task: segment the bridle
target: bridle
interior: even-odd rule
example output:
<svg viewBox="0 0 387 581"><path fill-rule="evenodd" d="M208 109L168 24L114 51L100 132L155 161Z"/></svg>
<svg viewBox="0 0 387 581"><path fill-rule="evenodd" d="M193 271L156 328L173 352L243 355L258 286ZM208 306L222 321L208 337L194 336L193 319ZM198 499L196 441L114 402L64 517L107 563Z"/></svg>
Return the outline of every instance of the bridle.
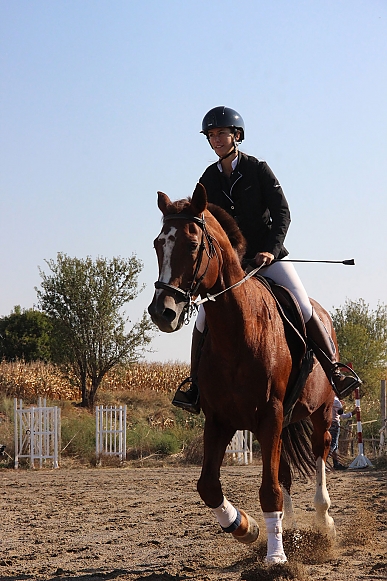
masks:
<svg viewBox="0 0 387 581"><path fill-rule="evenodd" d="M258 272L266 264L264 263L252 270L238 282L215 294L211 295L207 293L206 297L198 300L198 298L193 300L193 296L197 295L198 290L207 272L211 260L214 256L218 256L214 244L215 238L211 236L207 229L204 214L200 217L193 216L189 214L179 213L181 214L171 214L164 216L163 222L174 219L183 219L197 224L202 229L202 235L193 278L190 288L186 291L180 288L158 280L154 284L155 288L169 291L181 302L185 302L182 312L184 316L184 323L188 324L194 311L198 309L199 305L209 301L215 301L218 296L228 291L241 285ZM204 253L206 253L208 260L204 271L202 275L198 276ZM207 241L207 246L204 242Z"/></svg>
<svg viewBox="0 0 387 581"><path fill-rule="evenodd" d="M200 286L207 273L211 259L217 254L214 244L214 239L208 231L203 213L201 218L187 214L181 213L179 214L169 214L165 216L163 220L164 223L170 220L183 219L196 224L201 228L202 234L199 248L196 260L196 264L191 285L188 291L161 281L156 281L154 285L156 289L168 290L177 298L178 302L185 302L183 309L184 317L184 323L188 324L194 309L198 307L192 298L197 295ZM204 254L206 254L208 260L203 272L199 277L199 273L203 260Z"/></svg>

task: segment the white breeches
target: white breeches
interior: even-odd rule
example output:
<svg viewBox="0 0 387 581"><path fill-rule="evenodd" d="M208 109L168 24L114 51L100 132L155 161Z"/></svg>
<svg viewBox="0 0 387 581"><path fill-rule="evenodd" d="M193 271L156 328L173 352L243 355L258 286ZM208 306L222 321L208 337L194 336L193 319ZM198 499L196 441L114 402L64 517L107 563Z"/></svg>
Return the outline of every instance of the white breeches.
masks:
<svg viewBox="0 0 387 581"><path fill-rule="evenodd" d="M312 306L306 291L298 275L294 266L291 262L285 259L262 268L259 272L262 276L272 279L276 283L289 289L296 298L299 304L305 323L312 317ZM205 312L202 304L200 305L196 321L196 328L203 333L205 326Z"/></svg>
<svg viewBox="0 0 387 581"><path fill-rule="evenodd" d="M309 321L312 316L312 306L306 291L301 280L298 275L294 266L291 262L284 259L262 268L259 272L263 276L271 279L276 283L289 289L296 299L299 304L305 323Z"/></svg>

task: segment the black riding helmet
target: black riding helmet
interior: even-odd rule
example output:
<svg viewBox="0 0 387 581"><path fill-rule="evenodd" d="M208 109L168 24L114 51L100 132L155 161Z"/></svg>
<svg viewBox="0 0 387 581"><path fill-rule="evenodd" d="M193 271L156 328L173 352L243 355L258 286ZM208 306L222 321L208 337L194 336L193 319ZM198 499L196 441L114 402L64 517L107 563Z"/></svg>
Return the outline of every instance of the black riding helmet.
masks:
<svg viewBox="0 0 387 581"><path fill-rule="evenodd" d="M240 131L240 143L244 138L244 131L245 129L243 120L239 113L233 109L222 106L214 108L207 112L202 121L202 129L201 133L205 134L208 138L208 132L210 129L224 127L229 127Z"/></svg>

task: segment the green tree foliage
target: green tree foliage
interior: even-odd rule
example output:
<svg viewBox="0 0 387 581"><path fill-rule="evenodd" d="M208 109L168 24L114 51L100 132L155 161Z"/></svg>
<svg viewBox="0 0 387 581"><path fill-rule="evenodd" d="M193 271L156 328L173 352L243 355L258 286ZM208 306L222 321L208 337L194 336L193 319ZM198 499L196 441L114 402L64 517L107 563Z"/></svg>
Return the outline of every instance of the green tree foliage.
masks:
<svg viewBox="0 0 387 581"><path fill-rule="evenodd" d="M380 380L386 378L387 356L387 306L380 303L375 310L371 310L362 298L356 301L347 300L343 307L337 308L331 314L337 336L340 352L340 360L345 363L352 362L355 369L363 381L362 392L377 397L380 389Z"/></svg>
<svg viewBox="0 0 387 581"><path fill-rule="evenodd" d="M109 259L98 257L94 262L90 256L85 259L72 258L59 252L56 260L45 261L52 273L46 274L40 269L42 291L36 288L40 307L56 322L54 359L65 368L70 368L78 379L82 394L82 406L93 408L96 393L106 373L116 364L137 361L151 340L151 329L154 328L147 314L144 312L141 320L132 326L128 333L125 329L128 320L122 308L130 301L134 300L140 291L138 287L138 276L142 268L142 263L133 255L130 259L117 258Z"/></svg>
<svg viewBox="0 0 387 581"><path fill-rule="evenodd" d="M44 313L34 309L21 310L21 306L16 306L10 315L0 318L0 358L8 361L23 360L27 362L39 360L50 361L51 357L51 345L52 323L51 319Z"/></svg>

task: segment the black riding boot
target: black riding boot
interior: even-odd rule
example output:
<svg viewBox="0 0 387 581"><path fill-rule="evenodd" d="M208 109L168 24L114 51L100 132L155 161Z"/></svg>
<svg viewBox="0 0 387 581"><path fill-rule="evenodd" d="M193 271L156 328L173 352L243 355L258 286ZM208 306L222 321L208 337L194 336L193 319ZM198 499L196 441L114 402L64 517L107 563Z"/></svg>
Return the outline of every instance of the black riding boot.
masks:
<svg viewBox="0 0 387 581"><path fill-rule="evenodd" d="M313 311L312 318L305 324L308 338L310 339L312 348L315 355L318 360L338 397L343 398L347 396L357 388L362 382L354 371L347 366L337 361L335 348L332 340L326 328L314 310ZM350 375L345 375L340 371L344 368Z"/></svg>
<svg viewBox="0 0 387 581"><path fill-rule="evenodd" d="M197 376L201 350L204 338L202 333L194 326L192 337L191 354L191 375L182 382L179 386L172 401L172 404L185 410L195 414L199 414L201 409L200 404L200 399L199 390L197 382ZM190 384L189 389L183 392L181 388L187 384Z"/></svg>

